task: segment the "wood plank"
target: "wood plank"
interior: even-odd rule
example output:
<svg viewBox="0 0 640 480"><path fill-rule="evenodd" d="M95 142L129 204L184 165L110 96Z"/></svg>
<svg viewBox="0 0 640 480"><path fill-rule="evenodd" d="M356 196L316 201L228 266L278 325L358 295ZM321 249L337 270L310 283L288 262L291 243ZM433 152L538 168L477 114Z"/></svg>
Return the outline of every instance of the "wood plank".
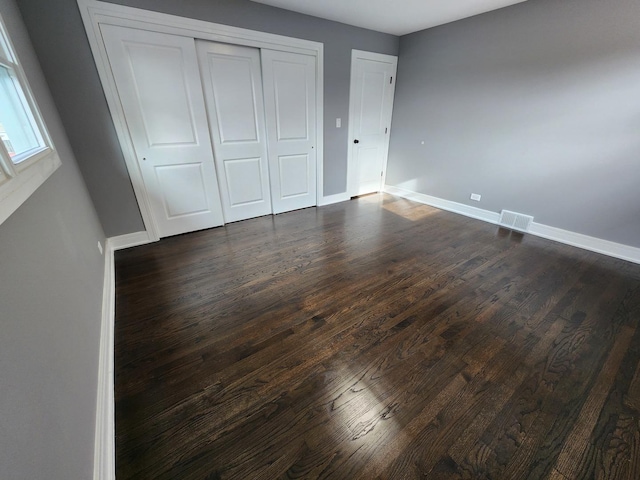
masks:
<svg viewBox="0 0 640 480"><path fill-rule="evenodd" d="M582 457L588 446L590 437L613 382L631 341L635 329L625 327L620 332L619 339L614 345L599 373L596 381L590 390L579 415L576 419L572 429L565 441L564 445L556 462L555 470L570 478L574 478L579 470L582 461Z"/></svg>

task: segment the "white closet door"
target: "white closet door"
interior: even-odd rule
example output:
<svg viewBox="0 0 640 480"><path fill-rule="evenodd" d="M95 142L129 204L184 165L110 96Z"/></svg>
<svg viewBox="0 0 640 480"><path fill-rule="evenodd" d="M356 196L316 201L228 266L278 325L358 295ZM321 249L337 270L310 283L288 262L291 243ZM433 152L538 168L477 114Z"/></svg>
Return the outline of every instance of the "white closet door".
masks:
<svg viewBox="0 0 640 480"><path fill-rule="evenodd" d="M100 25L101 31L136 154L152 213L160 238L215 226L223 225L223 218L197 60L194 40L189 38L109 25Z"/></svg>
<svg viewBox="0 0 640 480"><path fill-rule="evenodd" d="M262 49L263 78L272 199L274 214L316 205L316 80L316 58L311 56Z"/></svg>
<svg viewBox="0 0 640 480"><path fill-rule="evenodd" d="M207 110L214 149L225 222L231 222L264 215L272 213L267 156L260 56L259 49L202 41L196 41L198 56L207 106Z"/></svg>
<svg viewBox="0 0 640 480"><path fill-rule="evenodd" d="M352 59L352 77L350 99L351 124L353 132L351 158L352 163L349 178L349 192L353 196L382 191L383 181L387 161L395 84L393 80L396 74L397 58L385 55L354 51Z"/></svg>

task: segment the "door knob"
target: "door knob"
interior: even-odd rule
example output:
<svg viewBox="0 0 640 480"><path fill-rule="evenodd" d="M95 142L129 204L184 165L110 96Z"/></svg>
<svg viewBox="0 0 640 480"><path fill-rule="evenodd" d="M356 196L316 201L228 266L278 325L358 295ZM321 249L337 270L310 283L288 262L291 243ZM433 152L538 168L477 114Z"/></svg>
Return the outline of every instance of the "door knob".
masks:
<svg viewBox="0 0 640 480"><path fill-rule="evenodd" d="M358 138L357 140L356 138L354 141L354 144L358 144L359 142Z"/></svg>

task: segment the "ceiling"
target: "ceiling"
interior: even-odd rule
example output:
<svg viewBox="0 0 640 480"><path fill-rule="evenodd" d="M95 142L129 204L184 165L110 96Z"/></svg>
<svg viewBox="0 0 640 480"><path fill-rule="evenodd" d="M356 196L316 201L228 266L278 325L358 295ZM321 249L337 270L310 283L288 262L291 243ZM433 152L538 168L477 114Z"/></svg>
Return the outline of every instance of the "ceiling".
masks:
<svg viewBox="0 0 640 480"><path fill-rule="evenodd" d="M252 1L364 28L396 35L403 35L457 20L522 2L527 0L252 0Z"/></svg>

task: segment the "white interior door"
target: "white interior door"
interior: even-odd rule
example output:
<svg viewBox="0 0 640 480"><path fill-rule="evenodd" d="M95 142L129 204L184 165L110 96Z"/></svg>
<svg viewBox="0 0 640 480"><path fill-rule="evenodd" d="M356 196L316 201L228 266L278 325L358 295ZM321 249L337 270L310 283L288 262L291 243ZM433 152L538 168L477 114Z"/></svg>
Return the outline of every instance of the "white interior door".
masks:
<svg viewBox="0 0 640 480"><path fill-rule="evenodd" d="M145 189L159 236L163 237L223 225L223 218L198 66L194 38L183 37L109 25L100 25L102 35L143 180Z"/></svg>
<svg viewBox="0 0 640 480"><path fill-rule="evenodd" d="M264 115L260 54L258 49L198 40L196 44L207 106L210 129L214 144L214 150L225 221L230 222L266 215L272 213Z"/></svg>
<svg viewBox="0 0 640 480"><path fill-rule="evenodd" d="M262 49L263 78L272 201L274 214L316 205L316 58L312 56Z"/></svg>
<svg viewBox="0 0 640 480"><path fill-rule="evenodd" d="M354 196L377 192L382 190L387 161L397 66L397 57L353 50L352 58L350 102L350 149L348 175L350 196Z"/></svg>

